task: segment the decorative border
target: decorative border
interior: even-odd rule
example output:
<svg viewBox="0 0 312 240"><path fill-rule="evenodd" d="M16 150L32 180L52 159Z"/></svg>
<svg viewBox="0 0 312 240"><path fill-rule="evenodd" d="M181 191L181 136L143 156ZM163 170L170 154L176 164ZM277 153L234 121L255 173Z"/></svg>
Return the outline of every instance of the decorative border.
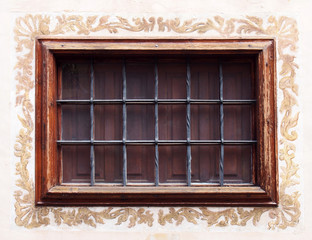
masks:
<svg viewBox="0 0 312 240"><path fill-rule="evenodd" d="M294 141L298 138L296 128L300 112L295 112L293 108L297 103L298 87L295 81L297 65L294 60L298 35L297 25L295 20L284 16L280 17L271 16L266 19L250 16L238 19L234 18L228 19L218 16L201 21L192 19L181 22L178 18L165 20L161 17L137 18L130 20L121 17L99 16L93 16L85 17L77 15L46 16L42 15L28 15L17 18L14 30L14 39L16 43L17 62L15 66L16 94L16 108L23 113L16 115L22 126L16 139L14 153L18 160L16 164L16 173L18 177L16 185L19 189L14 192L15 201L16 224L30 229L48 225L53 221L58 225L65 224L71 226L86 224L94 227L109 220L115 220L117 225L127 222L129 229L137 224L145 224L150 227L154 225L156 219L160 225L172 224L174 222L178 225L185 221L196 224L200 221L206 221L208 226L226 226L233 225L244 226L251 220L254 226L259 222L264 213L268 213L269 218L268 225L269 229L293 227L297 225L301 214L298 191L290 191L290 187L299 184L299 177L297 173L299 166L294 161L296 149ZM34 39L40 35L90 35L94 33L106 33L114 34L120 31L145 32L172 32L185 35L191 33L204 34L212 32L217 37L243 37L256 36L277 38L277 59L281 65L278 75L278 86L282 95L282 100L278 108L282 117L279 128L281 137L279 142L280 178L280 203L278 208L266 208L262 207L248 208L226 208L222 210L207 207L195 208L184 207L180 208L159 208L157 217L147 208L94 208L80 207L76 208L44 207L34 207L34 180L29 175L28 163L35 160L32 155L34 144L33 138L34 124L33 112L34 104L32 96L35 84L33 63L34 59Z"/></svg>

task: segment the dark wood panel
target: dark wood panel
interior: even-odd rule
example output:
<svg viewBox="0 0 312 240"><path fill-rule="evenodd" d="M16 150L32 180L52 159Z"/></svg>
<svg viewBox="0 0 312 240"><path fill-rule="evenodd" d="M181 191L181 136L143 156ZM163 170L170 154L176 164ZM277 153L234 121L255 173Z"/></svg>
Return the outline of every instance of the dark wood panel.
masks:
<svg viewBox="0 0 312 240"><path fill-rule="evenodd" d="M94 129L95 127L94 135L96 140L121 140L122 138L122 105L95 105L94 108Z"/></svg>
<svg viewBox="0 0 312 240"><path fill-rule="evenodd" d="M238 63L232 62L224 63L222 64L223 76L223 82L224 84L223 89L223 93L224 99L255 99L254 82L253 77L251 73L252 67L252 63L241 60L243 62Z"/></svg>
<svg viewBox="0 0 312 240"><path fill-rule="evenodd" d="M65 64L62 65L63 70L62 71L62 99L90 99L90 66L91 66L89 62L87 63L76 63L72 60L73 62Z"/></svg>
<svg viewBox="0 0 312 240"><path fill-rule="evenodd" d="M198 62L192 62L190 63L191 75L191 98L194 99L219 99L219 65L216 63L203 63L196 61Z"/></svg>
<svg viewBox="0 0 312 240"><path fill-rule="evenodd" d="M185 140L186 138L186 105L159 105L159 139L164 140Z"/></svg>
<svg viewBox="0 0 312 240"><path fill-rule="evenodd" d="M255 105L224 105L224 140L251 140L256 139L254 126L253 119L254 109Z"/></svg>
<svg viewBox="0 0 312 240"><path fill-rule="evenodd" d="M220 138L220 106L218 105L202 105L192 104L191 107L191 139L194 140L219 140Z"/></svg>
<svg viewBox="0 0 312 240"><path fill-rule="evenodd" d="M132 140L154 140L155 130L154 105L128 105L127 108L127 139Z"/></svg>
<svg viewBox="0 0 312 240"><path fill-rule="evenodd" d="M155 178L155 167L154 169L155 163L154 158L155 154L155 150L154 146L127 146L127 178L129 183L153 183Z"/></svg>
<svg viewBox="0 0 312 240"><path fill-rule="evenodd" d="M128 63L126 64L126 68L127 90L127 98L132 99L154 99L155 92L154 88L155 84L154 79L155 79L155 75L154 64L150 63L147 63L150 61L144 61L146 62Z"/></svg>
<svg viewBox="0 0 312 240"><path fill-rule="evenodd" d="M90 117L90 106L86 105L63 105L62 108L62 139L65 140L86 140L90 139L91 124Z"/></svg>
<svg viewBox="0 0 312 240"><path fill-rule="evenodd" d="M63 183L90 183L90 174L91 170L90 165L90 146L63 146L62 149L63 174Z"/></svg>
<svg viewBox="0 0 312 240"><path fill-rule="evenodd" d="M186 63L174 63L174 59L172 63L168 61L168 62L164 63L160 62L158 65L159 79L159 91L158 91L160 100L161 99L181 99L186 98Z"/></svg>
<svg viewBox="0 0 312 240"><path fill-rule="evenodd" d="M251 183L252 179L251 173L252 173L251 167L252 159L252 146L250 145L236 145L234 146L225 146L224 149L224 182L227 183Z"/></svg>
<svg viewBox="0 0 312 240"><path fill-rule="evenodd" d="M120 145L113 145L111 146L95 146L95 179L97 183L121 183L122 181L122 168L123 170L122 159L123 155L122 150L122 146Z"/></svg>
<svg viewBox="0 0 312 240"><path fill-rule="evenodd" d="M210 146L197 145L193 145L191 148L192 156L191 171L192 169L192 182L195 183L218 183L219 181L219 167L220 151L220 147L219 145L215 146L214 145Z"/></svg>
<svg viewBox="0 0 312 240"><path fill-rule="evenodd" d="M113 62L109 63L107 60L105 62L97 61L94 65L94 98L97 99L121 99L122 97L122 63L121 61L117 62Z"/></svg>
<svg viewBox="0 0 312 240"><path fill-rule="evenodd" d="M177 182L182 183L186 183L186 146L159 146L159 178L161 183L175 183Z"/></svg>

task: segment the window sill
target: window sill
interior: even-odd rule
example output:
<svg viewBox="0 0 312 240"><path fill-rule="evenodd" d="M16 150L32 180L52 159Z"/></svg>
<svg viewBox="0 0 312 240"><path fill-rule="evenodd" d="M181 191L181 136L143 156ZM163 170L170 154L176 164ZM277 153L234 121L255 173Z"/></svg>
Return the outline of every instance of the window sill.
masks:
<svg viewBox="0 0 312 240"><path fill-rule="evenodd" d="M140 206L144 205L153 206L187 205L198 206L278 206L261 187L248 185L234 186L225 186L221 187L217 186L201 187L174 187L170 186L152 187L144 187L136 186L118 187L88 186L61 185L53 187L40 199L43 200L35 204L49 206L53 205L76 206L82 205L95 206L103 205L126 206Z"/></svg>

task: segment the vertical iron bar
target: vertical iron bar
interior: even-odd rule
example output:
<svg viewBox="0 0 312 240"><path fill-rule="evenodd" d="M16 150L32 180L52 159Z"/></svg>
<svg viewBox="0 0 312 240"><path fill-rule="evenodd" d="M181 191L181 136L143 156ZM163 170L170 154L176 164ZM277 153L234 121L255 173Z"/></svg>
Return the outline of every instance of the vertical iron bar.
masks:
<svg viewBox="0 0 312 240"><path fill-rule="evenodd" d="M93 186L95 182L95 165L94 146L94 105L93 101L94 97L94 71L93 60L91 60L91 80L90 93L90 112L91 126L91 130L90 134L91 140L90 158L91 174L91 185Z"/></svg>
<svg viewBox="0 0 312 240"><path fill-rule="evenodd" d="M219 67L219 71L220 89L220 135L221 139L220 160L219 169L220 181L220 185L223 186L224 178L224 119L223 100L223 74L222 65L220 62Z"/></svg>
<svg viewBox="0 0 312 240"><path fill-rule="evenodd" d="M159 138L158 119L158 68L157 61L155 61L155 98L154 96L155 103L155 185L158 186L159 184L159 155L158 142Z"/></svg>
<svg viewBox="0 0 312 240"><path fill-rule="evenodd" d="M127 182L127 156L126 141L127 135L126 131L127 120L126 101L126 63L124 58L123 63L122 69L123 87L123 185L126 186Z"/></svg>
<svg viewBox="0 0 312 240"><path fill-rule="evenodd" d="M251 159L250 157L251 161L250 170L251 175L250 178L250 183L252 184L256 184L254 183L253 182L253 155L254 145L251 145Z"/></svg>
<svg viewBox="0 0 312 240"><path fill-rule="evenodd" d="M187 142L187 185L190 186L191 184L191 159L192 161L191 152L191 147L190 143L191 133L191 107L190 103L191 87L191 75L189 59L187 59L187 75L186 79L187 95L187 114L186 118Z"/></svg>

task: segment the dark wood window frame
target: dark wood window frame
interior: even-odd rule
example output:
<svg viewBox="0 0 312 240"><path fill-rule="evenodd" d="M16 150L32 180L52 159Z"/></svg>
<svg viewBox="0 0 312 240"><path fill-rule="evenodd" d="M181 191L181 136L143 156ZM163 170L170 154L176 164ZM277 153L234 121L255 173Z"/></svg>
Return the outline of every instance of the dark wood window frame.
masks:
<svg viewBox="0 0 312 240"><path fill-rule="evenodd" d="M35 143L36 163L36 186L35 201L36 205L139 205L205 205L226 206L230 205L247 206L278 206L278 178L276 110L275 43L274 39L217 39L213 40L201 39L92 39L88 38L72 39L40 37L36 39L36 138ZM125 187L80 185L74 184L62 184L57 141L57 129L59 124L57 118L57 82L58 78L56 60L58 56L81 56L87 54L107 54L123 51L137 51L141 53L160 51L173 51L178 54L192 53L203 54L254 55L256 59L257 104L256 109L257 125L257 156L254 165L255 173L253 185L202 186L129 186Z"/></svg>

